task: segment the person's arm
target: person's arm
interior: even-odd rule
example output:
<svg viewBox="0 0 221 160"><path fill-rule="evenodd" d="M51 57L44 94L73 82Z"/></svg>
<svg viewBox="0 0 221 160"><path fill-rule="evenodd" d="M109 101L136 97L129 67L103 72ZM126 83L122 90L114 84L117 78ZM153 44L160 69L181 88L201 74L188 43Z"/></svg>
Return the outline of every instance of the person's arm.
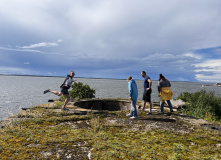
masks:
<svg viewBox="0 0 221 160"><path fill-rule="evenodd" d="M158 92L159 94L161 90L160 81L158 81Z"/></svg>
<svg viewBox="0 0 221 160"><path fill-rule="evenodd" d="M130 81L128 85L129 89L129 95L130 99L131 99L133 91L132 88L132 83Z"/></svg>
<svg viewBox="0 0 221 160"><path fill-rule="evenodd" d="M149 90L150 90L152 85L152 83L151 79L146 80L149 82L149 88L146 89Z"/></svg>
<svg viewBox="0 0 221 160"><path fill-rule="evenodd" d="M160 81L158 81L158 97L160 97L161 85Z"/></svg>

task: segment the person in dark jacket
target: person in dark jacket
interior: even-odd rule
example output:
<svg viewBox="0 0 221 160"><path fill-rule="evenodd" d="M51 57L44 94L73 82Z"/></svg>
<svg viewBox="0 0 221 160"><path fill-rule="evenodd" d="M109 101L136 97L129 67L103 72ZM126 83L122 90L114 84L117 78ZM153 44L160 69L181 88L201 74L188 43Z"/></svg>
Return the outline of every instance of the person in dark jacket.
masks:
<svg viewBox="0 0 221 160"><path fill-rule="evenodd" d="M138 95L137 85L135 81L136 80L133 80L131 76L127 78L128 84L129 94L131 101L131 110L129 114L126 115L132 118L130 119L134 119L138 118L138 116L136 107L136 103Z"/></svg>
<svg viewBox="0 0 221 160"><path fill-rule="evenodd" d="M173 95L172 91L170 89L171 85L169 81L161 74L159 75L158 86L158 90L159 96L161 99L160 103L161 113L165 112L164 111L164 105L166 100L167 102L167 103L170 109L170 112L174 112L173 111L172 105L170 100L172 99L172 95Z"/></svg>

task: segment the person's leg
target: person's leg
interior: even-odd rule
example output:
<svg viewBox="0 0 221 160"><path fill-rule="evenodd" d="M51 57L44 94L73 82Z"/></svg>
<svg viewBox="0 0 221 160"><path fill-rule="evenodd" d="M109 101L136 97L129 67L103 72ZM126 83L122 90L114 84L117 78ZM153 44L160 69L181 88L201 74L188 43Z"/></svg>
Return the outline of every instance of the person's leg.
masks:
<svg viewBox="0 0 221 160"><path fill-rule="evenodd" d="M70 95L68 94L67 94L63 96L67 97L66 98L64 102L64 104L63 108L66 108L66 106L70 99Z"/></svg>
<svg viewBox="0 0 221 160"><path fill-rule="evenodd" d="M130 111L131 116L134 116L134 102L135 101L131 100L131 113Z"/></svg>
<svg viewBox="0 0 221 160"><path fill-rule="evenodd" d="M61 96L62 94L62 92L52 91L50 89L49 93L50 92L58 96Z"/></svg>
<svg viewBox="0 0 221 160"><path fill-rule="evenodd" d="M131 106L130 113L125 116L131 117L132 115L133 117L132 105L132 100L131 102Z"/></svg>
<svg viewBox="0 0 221 160"><path fill-rule="evenodd" d="M165 102L160 101L160 107L162 114L164 111L164 106Z"/></svg>
<svg viewBox="0 0 221 160"><path fill-rule="evenodd" d="M131 100L132 104L132 108L133 114L134 117L138 117L136 106L136 100Z"/></svg>
<svg viewBox="0 0 221 160"><path fill-rule="evenodd" d="M146 94L144 90L142 99L143 101L143 108L142 106L141 110L144 110L146 105Z"/></svg>
<svg viewBox="0 0 221 160"><path fill-rule="evenodd" d="M143 101L143 105L142 109L143 111L146 105L146 101L144 99Z"/></svg>
<svg viewBox="0 0 221 160"><path fill-rule="evenodd" d="M152 111L152 107L151 98L151 94L147 94L146 96L147 98L147 102L149 106L149 112L151 115Z"/></svg>
<svg viewBox="0 0 221 160"><path fill-rule="evenodd" d="M149 113L152 113L152 103L150 102L148 102L149 108Z"/></svg>
<svg viewBox="0 0 221 160"><path fill-rule="evenodd" d="M167 100L167 103L170 109L170 112L174 112L173 111L172 105L170 100Z"/></svg>

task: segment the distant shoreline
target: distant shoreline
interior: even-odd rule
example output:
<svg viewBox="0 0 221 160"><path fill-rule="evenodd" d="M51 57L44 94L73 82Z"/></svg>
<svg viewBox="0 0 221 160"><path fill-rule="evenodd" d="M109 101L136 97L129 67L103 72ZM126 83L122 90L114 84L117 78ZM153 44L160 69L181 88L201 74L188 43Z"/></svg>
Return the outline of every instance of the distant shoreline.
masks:
<svg viewBox="0 0 221 160"><path fill-rule="evenodd" d="M0 76L20 76L35 77L50 77L63 78L67 76L54 76L40 75L30 75L16 74L0 74ZM74 78L78 78L93 79L103 79L118 80L126 80L126 77L125 79L111 78L103 78L89 77L76 77ZM172 82L184 82L199 83L204 83L213 84L217 84L214 82L199 82L185 81L169 81ZM137 80L143 80L141 79L134 79ZM154 81L159 81L157 80L151 80Z"/></svg>

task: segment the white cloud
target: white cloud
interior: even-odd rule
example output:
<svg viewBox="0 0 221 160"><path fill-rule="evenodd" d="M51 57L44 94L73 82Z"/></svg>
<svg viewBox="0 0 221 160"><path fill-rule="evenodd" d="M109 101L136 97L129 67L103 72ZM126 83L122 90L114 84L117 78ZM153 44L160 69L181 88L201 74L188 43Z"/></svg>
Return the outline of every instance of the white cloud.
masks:
<svg viewBox="0 0 221 160"><path fill-rule="evenodd" d="M57 40L57 43L64 42L62 41L64 40L61 39Z"/></svg>
<svg viewBox="0 0 221 160"><path fill-rule="evenodd" d="M196 64L195 65L196 68L209 68L207 69L221 68L221 59L212 59L208 60L205 60L204 62Z"/></svg>
<svg viewBox="0 0 221 160"><path fill-rule="evenodd" d="M213 82L220 83L221 79L221 74L219 73L217 74L210 75L200 74L196 74L196 79L200 81L209 82Z"/></svg>
<svg viewBox="0 0 221 160"><path fill-rule="evenodd" d="M206 60L203 62L196 64L194 64L195 68L196 68L195 71L197 73L196 75L196 79L200 81L217 82L219 82L221 79L221 59L213 59L209 60Z"/></svg>
<svg viewBox="0 0 221 160"><path fill-rule="evenodd" d="M12 51L25 52L32 52L45 53L39 50L28 49L18 48L11 48L13 47L8 48L4 47L0 47L0 50L5 50Z"/></svg>
<svg viewBox="0 0 221 160"><path fill-rule="evenodd" d="M60 45L56 43L46 42L41 42L43 43L32 44L28 46L23 46L18 48L28 49L31 48L45 47L52 47Z"/></svg>
<svg viewBox="0 0 221 160"><path fill-rule="evenodd" d="M25 65L29 65L31 63L27 62L24 62Z"/></svg>
<svg viewBox="0 0 221 160"><path fill-rule="evenodd" d="M202 56L201 55L189 52L190 53L185 53L184 56L190 57L198 60L202 59Z"/></svg>

